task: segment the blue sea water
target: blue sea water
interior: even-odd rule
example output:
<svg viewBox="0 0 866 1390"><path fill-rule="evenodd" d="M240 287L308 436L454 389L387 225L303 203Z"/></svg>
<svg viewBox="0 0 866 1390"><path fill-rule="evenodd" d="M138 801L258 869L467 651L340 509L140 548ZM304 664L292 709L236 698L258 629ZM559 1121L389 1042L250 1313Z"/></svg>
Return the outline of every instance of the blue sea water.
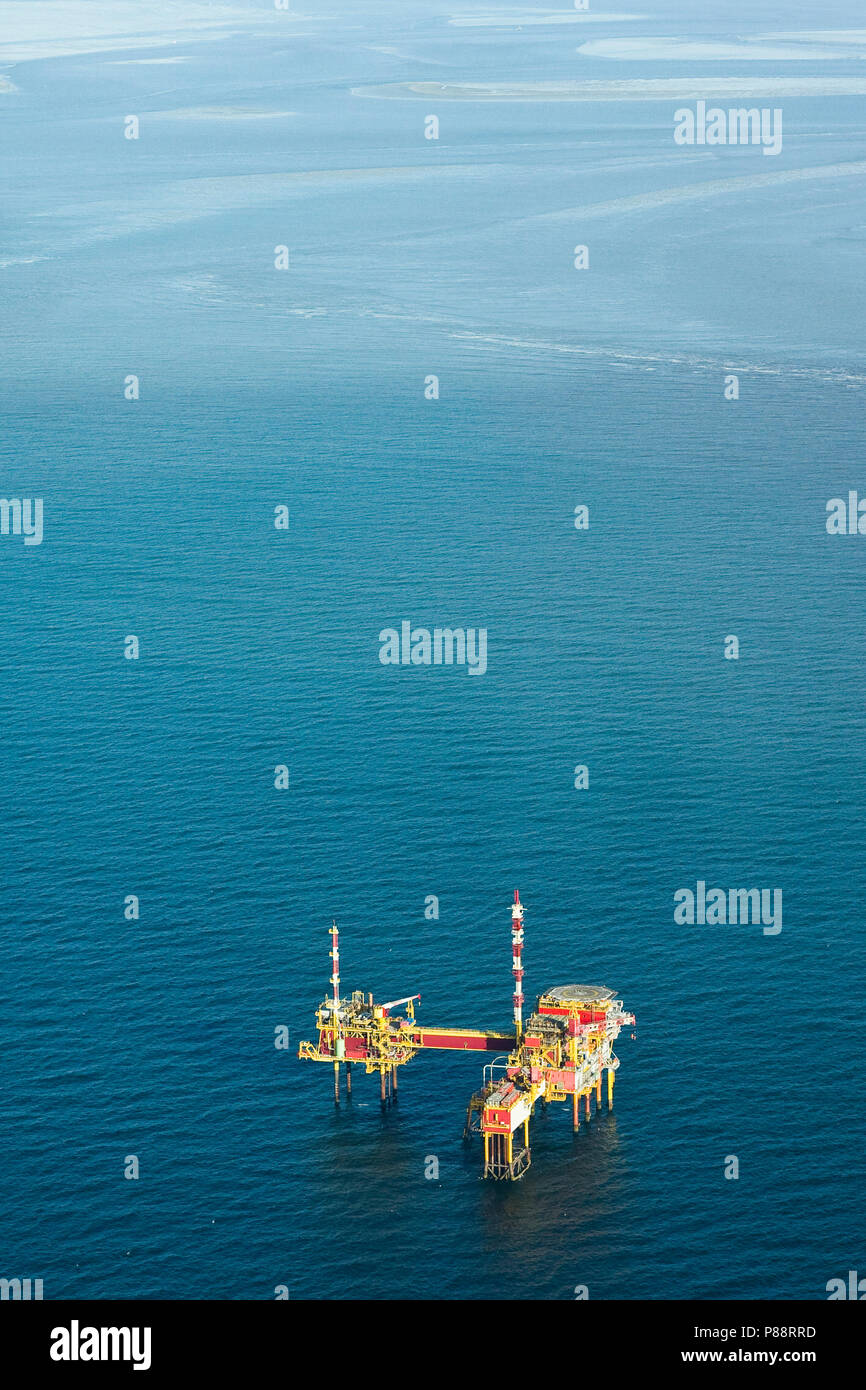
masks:
<svg viewBox="0 0 866 1390"><path fill-rule="evenodd" d="M786 96L784 151L677 149L670 136L673 102L464 102L354 95L355 88L407 81L498 82L760 74L778 76L859 77L858 58L689 65L578 57L576 26L455 27L447 19L498 8L416 3L282 17L240 4L230 26L132 48L133 25L113 50L19 57L1 69L17 90L0 94L8 194L2 219L2 495L45 499L44 543L0 536L4 613L0 697L5 746L0 1003L0 1275L43 1277L46 1298L268 1299L284 1284L293 1299L568 1299L584 1284L591 1299L825 1298L827 1280L863 1268L864 704L862 538L827 535L825 502L863 485L863 226L863 98ZM532 1168L520 1184L480 1183L480 1154L460 1138L480 1059L423 1054L401 1071L399 1103L382 1113L376 1079L356 1075L353 1103L334 1109L331 1070L296 1060L330 976L328 925L340 923L343 985L390 999L419 991L424 1022L501 1027L511 1016L510 897L517 886L526 905L526 995L578 979L612 986L639 1022L620 1038L616 1107L573 1133L564 1107L532 1121ZM711 41L817 27L812 10L770 5L713 22L699 5L674 4L642 21L594 23L589 37L687 35ZM487 628L489 670L390 668L379 663L379 631L401 622ZM675 925L673 893L696 884L783 889L784 930ZM670 197L700 183L838 166L839 175ZM822 27L856 29L856 10L839 5ZM573 270L574 244L590 244L591 271ZM423 116L439 112L440 141L423 140ZM574 790L574 765L590 766L590 790ZM121 134L129 112L142 118L137 143ZM274 270L276 245L290 246L290 271ZM739 635L740 660L722 658L726 635ZM724 400L728 372L740 374L740 399ZM589 531L573 527L576 504L590 506ZM273 528L277 505L290 506L290 531ZM140 920L124 920L126 895L140 897ZM123 659L126 635L139 636L140 659Z"/></svg>

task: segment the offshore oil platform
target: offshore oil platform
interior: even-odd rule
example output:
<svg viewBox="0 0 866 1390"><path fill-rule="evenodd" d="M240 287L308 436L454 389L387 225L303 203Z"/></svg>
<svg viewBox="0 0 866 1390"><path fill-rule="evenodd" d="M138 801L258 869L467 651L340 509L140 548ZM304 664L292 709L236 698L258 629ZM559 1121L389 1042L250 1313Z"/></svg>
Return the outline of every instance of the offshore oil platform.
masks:
<svg viewBox="0 0 866 1390"><path fill-rule="evenodd" d="M589 1121L593 1091L597 1112L601 1110L603 1075L607 1071L607 1107L612 1109L614 1076L619 1063L612 1046L624 1026L634 1026L635 1019L609 989L576 984L555 988L540 996L535 1010L523 1024L523 906L515 889L512 916L513 1031L430 1027L416 1022L415 1004L420 994L377 1005L372 995L356 990L347 999L340 996L339 935L336 924L331 926L332 994L317 1008L318 1043L300 1042L298 1058L333 1064L335 1103L341 1103L341 1067L345 1069L346 1094L352 1096L352 1066L363 1066L367 1074L380 1073L380 1099L385 1106L397 1098L399 1068L424 1049L501 1054L483 1067L483 1086L470 1098L463 1138L480 1133L484 1151L483 1178L518 1180L530 1166L529 1121L537 1103L572 1100L573 1130L579 1130L581 1100ZM405 1016L391 1013L405 1004Z"/></svg>

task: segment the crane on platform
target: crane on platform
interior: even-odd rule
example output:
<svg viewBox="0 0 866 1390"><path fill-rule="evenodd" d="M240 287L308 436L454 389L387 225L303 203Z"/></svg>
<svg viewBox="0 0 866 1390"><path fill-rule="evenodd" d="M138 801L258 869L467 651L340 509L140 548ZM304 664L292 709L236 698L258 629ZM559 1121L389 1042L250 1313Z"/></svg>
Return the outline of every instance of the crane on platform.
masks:
<svg viewBox="0 0 866 1390"><path fill-rule="evenodd" d="M352 1096L352 1065L363 1066L367 1074L379 1073L382 1105L397 1099L397 1071L424 1049L501 1054L503 1061L488 1062L483 1068L481 1088L470 1097L463 1137L480 1134L483 1144L483 1178L518 1180L530 1166L529 1123L538 1102L572 1101L573 1130L579 1131L581 1100L589 1121L594 1092L597 1113L601 1110L603 1079L607 1076L607 1107L612 1109L614 1077L620 1063L612 1047L622 1028L636 1022L609 988L587 985L569 985L551 989L538 998L535 1010L523 1020L523 984L524 906L516 889L511 910L513 1021L511 1030L428 1027L415 1019L416 994L378 1005L371 994L356 990L346 998L340 995L339 934L335 921L331 927L332 992L317 1009L318 1041L300 1043L298 1058L333 1064L335 1103L341 1103L341 1066L345 1072L347 1098ZM405 1004L405 1016L390 1013Z"/></svg>

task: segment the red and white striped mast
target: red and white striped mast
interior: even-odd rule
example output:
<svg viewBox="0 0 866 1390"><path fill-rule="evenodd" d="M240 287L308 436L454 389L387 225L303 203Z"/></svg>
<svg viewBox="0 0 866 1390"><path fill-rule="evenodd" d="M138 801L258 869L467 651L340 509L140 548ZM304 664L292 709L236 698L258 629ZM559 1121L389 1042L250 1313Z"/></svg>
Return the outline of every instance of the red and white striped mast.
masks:
<svg viewBox="0 0 866 1390"><path fill-rule="evenodd" d="M339 1010L340 1006L339 987L340 983L339 964L339 934L335 920L329 930L332 940L332 948L329 954L333 962L331 980L333 991L332 1015L334 1047L334 1087L336 1104L340 1103L340 1062L345 1056L345 1042L340 1032ZM351 1092L350 1074L347 1067L347 1090Z"/></svg>
<svg viewBox="0 0 866 1390"><path fill-rule="evenodd" d="M515 984L513 998L516 1041L520 1040L522 1032L522 1008L524 1001L522 982L524 974L522 962L522 952L524 936L523 927L524 910L519 898L519 891L515 889L512 910L512 935L513 973Z"/></svg>
<svg viewBox="0 0 866 1390"><path fill-rule="evenodd" d="M339 935L335 920L329 930L332 940L332 948L329 954L333 962L331 981L333 989L333 1006L335 1023L340 1003L339 990L340 979L339 970Z"/></svg>

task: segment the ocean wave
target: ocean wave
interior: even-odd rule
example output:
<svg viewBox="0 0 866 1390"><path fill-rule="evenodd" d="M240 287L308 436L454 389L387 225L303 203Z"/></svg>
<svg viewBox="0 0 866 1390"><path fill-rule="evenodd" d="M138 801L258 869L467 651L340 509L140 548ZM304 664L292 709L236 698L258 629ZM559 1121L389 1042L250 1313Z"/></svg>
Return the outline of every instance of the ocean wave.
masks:
<svg viewBox="0 0 866 1390"><path fill-rule="evenodd" d="M866 96L866 78L846 77L821 77L783 78L762 76L748 77L721 77L709 75L685 78L559 80L542 82L453 82L409 81L351 88L352 95L388 99L410 99L417 98L474 102L629 101L723 99L757 100L772 97Z"/></svg>
<svg viewBox="0 0 866 1390"><path fill-rule="evenodd" d="M786 45L751 39L724 41L710 41L675 38L632 37L627 39L618 38L590 40L580 45L578 51L586 56L625 60L652 61L793 61L838 60L847 56L862 59L865 55L852 46L850 54L840 53L838 47L791 43Z"/></svg>
<svg viewBox="0 0 866 1390"><path fill-rule="evenodd" d="M649 370L662 366L681 366L691 369L717 372L726 371L765 376L794 377L859 388L866 386L866 375L841 368L823 368L815 366L793 366L787 363L747 362L739 358L735 359L674 352L640 352L603 346L570 344L540 339L531 339L467 330L454 330L447 336L481 347L486 346L591 358L605 358L619 363Z"/></svg>

